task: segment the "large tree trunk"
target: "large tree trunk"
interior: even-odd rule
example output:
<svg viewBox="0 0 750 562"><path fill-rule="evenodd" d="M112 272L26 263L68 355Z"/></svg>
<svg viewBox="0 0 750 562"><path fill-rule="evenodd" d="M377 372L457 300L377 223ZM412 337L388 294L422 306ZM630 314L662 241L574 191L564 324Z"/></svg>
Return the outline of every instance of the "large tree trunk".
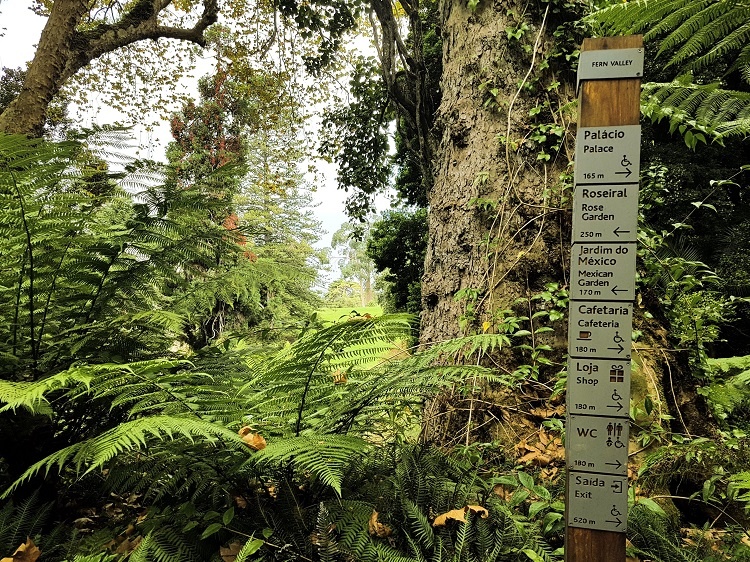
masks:
<svg viewBox="0 0 750 562"><path fill-rule="evenodd" d="M531 296L541 293L549 282L565 286L570 236L568 232L569 212L560 207L564 188L558 180L569 161L564 147L548 161L537 159L543 145L529 139L534 123L529 110L543 103L545 88L554 78L538 66L552 42L544 12L535 13L527 2L516 0L499 3L480 2L475 13L465 3L443 0L443 54L442 99L433 133L435 137L434 183L429 192L429 237L422 288L421 342L425 345L462 335L503 330L501 315L533 316ZM529 429L537 428L540 420L526 421L530 410L562 412L558 404L547 403L550 393L542 386L526 386L523 396L510 390L477 389L472 395L445 396L433 402L426 413L423 437L447 445L476 440L505 442L509 446L515 445ZM522 364L533 363L526 353L505 351L491 361L509 374ZM552 95L553 112L539 116L564 128L569 142L575 137L554 107L566 103L573 92ZM565 329L559 321L555 334L547 334L544 343L553 347L550 358L561 362L565 349ZM542 367L541 383L555 376L560 367ZM507 30L526 29L521 39L511 38ZM535 341L519 341L514 343L541 343L541 337Z"/></svg>
<svg viewBox="0 0 750 562"><path fill-rule="evenodd" d="M518 19L508 16L509 11L523 14L529 3L516 0L500 3L480 2L477 12L471 12L465 2L443 0L443 95L436 122L435 182L429 193L429 237L423 282L422 342L426 343L460 335L459 320L468 308L476 326L494 309L509 308L517 297L542 288L545 282L562 281L567 240L561 240L559 223L560 213L545 200L545 190L550 190L567 161L541 165L536 161L537 149L522 140L528 136L530 122L529 111L537 102L526 95L527 89L521 86L538 72L532 65L532 56L521 47L537 42L538 51L549 45L547 29L541 26L541 14L521 42L509 39L505 29L520 26ZM489 211L476 202L482 199L493 201L497 206ZM467 299L456 298L459 291L469 289ZM473 303L472 289L478 291L477 303ZM511 139L511 144L501 143L499 136ZM538 52L533 63L537 66L542 56ZM496 96L489 92L497 87Z"/></svg>
<svg viewBox="0 0 750 562"><path fill-rule="evenodd" d="M72 53L72 42L76 32L76 25L88 10L87 3L83 0L58 1L53 4L50 15L42 33L35 57L28 70L25 82L19 95L0 116L0 131L8 133L26 134L41 136L48 106L62 85L62 78Z"/></svg>

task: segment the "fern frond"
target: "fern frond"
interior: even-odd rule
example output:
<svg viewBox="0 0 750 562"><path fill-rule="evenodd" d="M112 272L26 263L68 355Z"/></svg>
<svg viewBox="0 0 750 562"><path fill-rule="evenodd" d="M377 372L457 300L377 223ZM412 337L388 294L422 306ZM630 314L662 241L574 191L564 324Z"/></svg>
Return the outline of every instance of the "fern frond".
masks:
<svg viewBox="0 0 750 562"><path fill-rule="evenodd" d="M68 562L115 562L117 558L115 555L103 554L97 554L93 555L77 555L71 560Z"/></svg>
<svg viewBox="0 0 750 562"><path fill-rule="evenodd" d="M750 93L720 89L717 84L699 85L690 83L690 77L681 77L670 83L649 83L644 86L641 103L641 108L644 115L657 122L668 118L671 132L683 124L720 142L723 138L737 136L744 137L750 134Z"/></svg>
<svg viewBox="0 0 750 562"><path fill-rule="evenodd" d="M23 382L11 382L0 380L0 402L5 404L0 410L0 412L13 411L19 408L23 408L34 414L52 415L52 411L45 395L53 391L74 386L79 384L88 386L93 379L93 375L77 369L60 373L39 381L29 383Z"/></svg>
<svg viewBox="0 0 750 562"><path fill-rule="evenodd" d="M39 499L39 493L37 489L29 497L16 506L12 502L8 502L0 512L0 552L11 552L29 536L33 536L41 532L51 512L52 503L42 504Z"/></svg>
<svg viewBox="0 0 750 562"><path fill-rule="evenodd" d="M729 60L729 72L739 69L750 62L750 51L746 48L750 34L750 5L736 0L639 0L610 6L594 13L586 18L588 22L597 26L604 34L625 34L645 32L644 39L648 41L663 38L657 56L666 56L667 65L690 70L702 70L721 60Z"/></svg>
<svg viewBox="0 0 750 562"><path fill-rule="evenodd" d="M159 528L148 533L130 555L129 560L133 562L201 562L202 559L190 543L186 541L184 535L177 529L169 525L164 525Z"/></svg>
<svg viewBox="0 0 750 562"><path fill-rule="evenodd" d="M666 562L699 562L699 557L694 553L682 547L679 538L679 533L668 520L649 509L636 503L628 512L628 537L639 555Z"/></svg>
<svg viewBox="0 0 750 562"><path fill-rule="evenodd" d="M355 459L363 454L370 448L370 444L360 438L338 435L305 436L292 437L271 442L262 450L250 457L247 462L252 464L267 463L277 464L292 461L297 469L311 474L318 478L326 485L331 487L337 494L341 495L341 485L348 465Z"/></svg>
<svg viewBox="0 0 750 562"><path fill-rule="evenodd" d="M409 535L417 540L420 547L429 550L433 549L435 545L435 538L432 527L426 516L418 506L407 498L402 498L402 504L407 525L410 532Z"/></svg>
<svg viewBox="0 0 750 562"><path fill-rule="evenodd" d="M59 471L66 465L72 465L77 474L86 474L102 467L118 455L127 452L146 449L152 441L170 441L185 439L192 443L199 441L216 446L221 444L242 450L246 447L238 434L217 424L190 417L179 416L154 416L128 421L91 439L71 445L37 462L28 469L1 496L6 497L17 488L37 474L48 473L57 465Z"/></svg>

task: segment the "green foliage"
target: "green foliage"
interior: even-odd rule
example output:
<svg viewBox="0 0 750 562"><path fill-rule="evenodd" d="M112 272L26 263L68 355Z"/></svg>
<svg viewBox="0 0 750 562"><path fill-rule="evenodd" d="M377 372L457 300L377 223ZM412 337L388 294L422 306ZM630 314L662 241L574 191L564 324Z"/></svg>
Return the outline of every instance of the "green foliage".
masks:
<svg viewBox="0 0 750 562"><path fill-rule="evenodd" d="M654 511L637 504L629 509L628 516L628 537L631 543L628 555L648 558L661 562L698 562L702 560L697 553L687 550L679 541L679 531L670 520Z"/></svg>
<svg viewBox="0 0 750 562"><path fill-rule="evenodd" d="M346 201L346 210L351 218L364 221L373 204L374 195L386 187L388 176L388 138L386 132L389 117L387 97L373 59L358 58L350 82L350 93L355 101L347 106L328 111L325 115L322 123L320 152L326 157L334 158L338 166L338 177L339 187L350 194Z"/></svg>
<svg viewBox="0 0 750 562"><path fill-rule="evenodd" d="M421 279L424 269L424 261L427 244L427 211L423 209L412 212L402 211L386 211L381 218L373 224L367 243L367 254L373 262L377 271L383 273L383 281L387 284L383 298L387 304L386 310L416 313L421 310Z"/></svg>
<svg viewBox="0 0 750 562"><path fill-rule="evenodd" d="M705 85L693 83L691 75L684 75L669 83L648 83L644 86L642 94L641 111L647 117L658 123L665 119L669 122L669 133L679 130L689 148L695 149L699 142L705 143L711 140L722 143L724 138L735 136L744 137L750 134L750 93L723 89L718 82Z"/></svg>
<svg viewBox="0 0 750 562"><path fill-rule="evenodd" d="M58 473L62 482L91 494L134 494L151 507L137 527L143 541L130 557L136 560L206 560L206 553L239 536L260 536L265 528L272 528L275 539L249 543L248 551L270 554L287 549L310 558L335 559L348 552L364 560L444 556L460 558L462 552L493 552L492 560L554 559L542 536L558 533L559 512L552 494L525 475L510 484L523 491L507 506L487 493L496 483L481 482L469 457L451 457L439 452L389 444L404 443L405 432L414 430L409 416L429 397L468 378L494 381L492 370L457 360L473 352L501 345L498 335L486 334L438 345L420 354L408 355L401 347L411 331L409 316L364 317L357 316L316 331L310 330L290 346L272 353L241 345L208 347L191 361L151 360L128 364L79 365L37 382L6 382L0 385L0 400L8 411L28 410L50 416L53 424L65 424L80 403L104 405L120 421L111 427L87 424L72 442L30 467L6 493L11 494L32 475ZM469 514L465 523L429 530L436 513L475 504L487 505L489 518ZM388 525L398 525L396 546L372 537L366 529L373 509L382 509ZM267 440L267 447L251 446L236 431L242 426ZM386 496L379 484L392 476Z"/></svg>
<svg viewBox="0 0 750 562"><path fill-rule="evenodd" d="M333 235L331 241L331 250L335 255L331 258L337 261L343 279L353 281L359 285L360 306L368 306L374 303L374 293L375 269L372 261L366 251L367 243L371 229L369 222L358 225L351 222L343 223Z"/></svg>
<svg viewBox="0 0 750 562"><path fill-rule="evenodd" d="M137 167L129 167L125 173L112 174L85 152L85 145L79 142L50 144L21 137L1 136L0 196L2 204L0 252L2 262L0 288L4 303L0 333L0 353L4 359L3 376L13 378L35 377L70 363L75 358L138 358L168 347L180 330L181 318L167 310L167 296L185 272L197 273L209 266L216 251L232 252L233 242L222 236L220 229L189 222L195 208L191 193L178 192L151 194L150 202L134 204L132 196L117 185L142 186ZM98 135L121 143L119 132L101 131ZM164 204L171 212L158 215L149 204ZM91 138L88 146L96 147L96 138ZM171 217L180 214L180 222Z"/></svg>
<svg viewBox="0 0 750 562"><path fill-rule="evenodd" d="M478 473L478 465L465 455L444 453L428 446L407 446L379 455L371 455L360 472L348 479L352 485L373 470L377 479L377 499L372 497L371 485L352 489L353 498L338 504L327 504L325 512L329 545L341 555L364 561L377 560L408 560L412 561L469 559L513 561L542 560L549 561L559 559L542 534L540 520L546 511L539 510L526 516L524 500L530 493L516 495L507 503L488 492L499 480L484 480ZM545 488L534 485L529 475L523 475L538 493L551 497ZM459 519L447 519L443 524L437 520L452 510ZM516 479L510 478L503 483L525 489ZM382 475L393 475L384 480Z"/></svg>
<svg viewBox="0 0 750 562"><path fill-rule="evenodd" d="M682 67L692 70L699 70L725 61L728 57L732 57L728 72L736 70L750 63L750 50L747 46L747 39L750 35L750 9L744 3L733 0L660 0L652 2L639 1L613 5L589 16L590 21L601 26L603 32L628 34L646 32L643 38L647 41L663 36L657 56L666 55L668 66Z"/></svg>
<svg viewBox="0 0 750 562"><path fill-rule="evenodd" d="M53 503L41 504L39 499L37 490L16 507L12 502L6 503L0 510L0 553L12 553L18 546L26 541L27 537L38 537L50 516Z"/></svg>
<svg viewBox="0 0 750 562"><path fill-rule="evenodd" d="M325 298L326 304L331 307L338 309L342 309L340 315L346 315L353 309L361 307L362 301L362 287L358 282L341 279L337 279L329 284ZM335 321L339 317L330 319Z"/></svg>
<svg viewBox="0 0 750 562"><path fill-rule="evenodd" d="M663 205L665 170L653 168L646 171L646 179L642 191L645 203L640 216L639 237L639 255L642 259L643 267L640 273L641 280L645 285L658 287L660 301L664 308L672 330L672 335L679 344L689 347L694 376L700 377L705 369L707 357L707 346L719 339L719 326L732 319L734 311L732 300L721 291L721 280L699 257L696 251L679 236L692 228L686 219L672 224L672 229L658 231L647 224L645 213L651 214ZM705 205L705 200L693 205L696 210Z"/></svg>
<svg viewBox="0 0 750 562"><path fill-rule="evenodd" d="M169 146L168 190L189 189L210 204L204 205L205 217L219 226L242 247L242 254L216 254L213 268L204 275L187 279L189 286L178 295L176 309L186 317L183 326L188 343L196 350L221 337L226 331L255 329L264 340L290 337L289 327L301 324L300 319L310 315L319 301L311 289L318 275L313 266L316 222L306 208L310 203L298 165L303 156L297 130L298 125L293 117L295 103L285 91L286 76L279 72L252 73L249 81L230 75L219 67L215 75L205 77L199 82L200 98L199 103L189 102L170 120L174 142Z"/></svg>
<svg viewBox="0 0 750 562"><path fill-rule="evenodd" d="M654 60L666 63L665 69L678 71L682 76L668 83L649 83L643 89L642 112L656 121L668 118L671 132L679 130L689 148L695 149L698 144L714 140L720 143L729 136L746 136L750 130L747 87L747 70L750 66L750 51L747 40L750 35L750 10L743 3L732 0L659 0L651 2L641 1L615 4L592 14L586 19L604 34L628 34L645 32L644 41L659 43ZM727 81L737 85L727 88ZM693 73L700 74L694 80Z"/></svg>
<svg viewBox="0 0 750 562"><path fill-rule="evenodd" d="M750 356L715 359L708 359L706 373L709 383L698 391L706 398L714 416L727 429L738 429L745 430L750 429L747 406L750 402Z"/></svg>

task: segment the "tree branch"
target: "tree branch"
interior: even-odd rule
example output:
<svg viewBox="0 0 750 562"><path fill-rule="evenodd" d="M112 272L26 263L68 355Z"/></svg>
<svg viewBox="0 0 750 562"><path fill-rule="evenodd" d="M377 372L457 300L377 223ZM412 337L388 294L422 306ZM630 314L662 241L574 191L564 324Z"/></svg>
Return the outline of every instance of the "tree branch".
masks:
<svg viewBox="0 0 750 562"><path fill-rule="evenodd" d="M204 33L207 28L217 21L219 8L217 0L203 0L203 13L195 24L188 28L160 25L159 17L171 4L173 0L140 0L116 22L111 24L101 24L91 30L80 32L74 41L74 53L66 66L63 79L66 80L93 60L107 53L146 39L167 38L191 42L202 46L206 45Z"/></svg>

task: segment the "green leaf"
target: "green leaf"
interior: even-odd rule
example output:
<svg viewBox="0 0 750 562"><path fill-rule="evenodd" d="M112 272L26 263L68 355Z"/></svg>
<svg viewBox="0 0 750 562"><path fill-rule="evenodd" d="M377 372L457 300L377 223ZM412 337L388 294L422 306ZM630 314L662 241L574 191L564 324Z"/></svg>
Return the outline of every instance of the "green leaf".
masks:
<svg viewBox="0 0 750 562"><path fill-rule="evenodd" d="M533 519L537 514L547 506L547 503L543 501L538 501L532 503L529 507L528 517Z"/></svg>
<svg viewBox="0 0 750 562"><path fill-rule="evenodd" d="M515 507L521 504L529 497L530 493L528 490L520 489L513 494L507 504L511 507Z"/></svg>
<svg viewBox="0 0 750 562"><path fill-rule="evenodd" d="M649 498L640 498L637 502L638 505L641 505L663 517L667 517L666 513L661 506L660 506L653 500Z"/></svg>
<svg viewBox="0 0 750 562"><path fill-rule="evenodd" d="M261 539L257 538L250 538L241 549L237 556L235 562L245 562L249 556L256 553L265 543L265 541Z"/></svg>
<svg viewBox="0 0 750 562"><path fill-rule="evenodd" d="M222 523L213 523L206 528L202 534L200 538L201 540L205 539L221 530L223 527Z"/></svg>
<svg viewBox="0 0 750 562"><path fill-rule="evenodd" d="M533 562L546 562L544 558L543 558L533 550L531 549L523 549L522 552Z"/></svg>
<svg viewBox="0 0 750 562"><path fill-rule="evenodd" d="M534 486L534 481L532 477L528 474L524 472L518 472L518 477L522 485L531 490Z"/></svg>
<svg viewBox="0 0 750 562"><path fill-rule="evenodd" d="M228 526L230 524L234 517L235 513L234 507L232 506L223 513L222 519L224 526Z"/></svg>

